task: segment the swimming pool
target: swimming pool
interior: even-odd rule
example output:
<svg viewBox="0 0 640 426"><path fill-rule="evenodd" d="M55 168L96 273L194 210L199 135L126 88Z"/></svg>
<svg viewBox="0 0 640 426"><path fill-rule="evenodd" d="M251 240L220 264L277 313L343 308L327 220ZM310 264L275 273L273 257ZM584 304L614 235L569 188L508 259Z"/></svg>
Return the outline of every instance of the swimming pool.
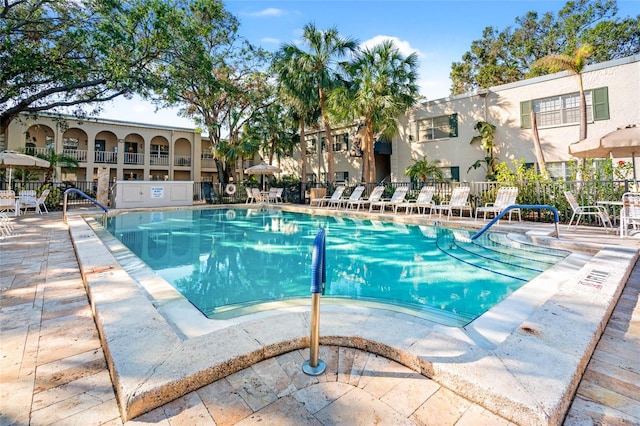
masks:
<svg viewBox="0 0 640 426"><path fill-rule="evenodd" d="M147 212L131 212L108 218L107 229L158 274L172 285L206 316L213 319L242 314L262 305L283 302L308 301L313 240L320 226L327 230L327 279L325 297L341 303L357 303L399 310L446 325L463 326L478 317L529 281L567 256L567 251L539 247L510 240L505 234L490 232L471 242L471 231L428 226L407 225L341 217L320 216L270 209L196 209Z"/></svg>

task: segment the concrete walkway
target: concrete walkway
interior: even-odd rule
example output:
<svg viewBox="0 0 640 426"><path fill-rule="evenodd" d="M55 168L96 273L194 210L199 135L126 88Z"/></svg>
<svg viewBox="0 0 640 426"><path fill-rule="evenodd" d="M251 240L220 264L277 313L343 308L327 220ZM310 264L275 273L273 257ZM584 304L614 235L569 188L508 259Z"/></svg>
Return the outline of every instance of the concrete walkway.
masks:
<svg viewBox="0 0 640 426"><path fill-rule="evenodd" d="M0 241L0 425L74 425L122 424L108 370L68 232L58 212L43 216L27 215L14 219L16 235ZM327 372L316 378L304 375L299 368L308 355L304 350L290 352L261 362L202 388L125 424L205 425L262 424L436 424L451 425L506 424L510 423L399 364L360 350L332 346L321 348L320 357L328 363ZM637 356L640 351L640 265L636 265L580 385L565 424L640 424L640 362ZM620 240L610 235L599 234L613 244L637 245L637 240ZM593 241L598 234L589 229L583 234ZM572 236L580 239L580 229Z"/></svg>

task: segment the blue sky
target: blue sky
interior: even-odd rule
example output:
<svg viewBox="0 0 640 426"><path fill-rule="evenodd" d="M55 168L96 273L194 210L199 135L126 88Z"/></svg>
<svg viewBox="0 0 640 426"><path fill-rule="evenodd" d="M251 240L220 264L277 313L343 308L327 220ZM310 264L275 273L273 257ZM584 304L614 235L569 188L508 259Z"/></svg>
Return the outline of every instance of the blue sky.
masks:
<svg viewBox="0 0 640 426"><path fill-rule="evenodd" d="M416 51L420 61L419 80L422 95L429 99L435 99L447 96L450 88L449 74L452 62L461 60L462 55L468 51L473 40L481 39L485 27L492 26L500 30L516 25L515 20L533 9L541 15L546 12L557 13L567 1L537 0L504 0L496 1L462 0L288 0L281 1L259 0L227 0L224 7L239 18L241 24L239 32L253 43L273 52L284 43L299 43L304 25L311 22L319 29L337 28L341 35L353 38L366 45L373 44L385 38L391 38L405 55ZM129 101L122 99L106 105L101 117L131 121L193 128L191 121L177 116L176 110L154 111L154 106L135 98ZM634 16L640 13L640 0L618 0L619 17Z"/></svg>

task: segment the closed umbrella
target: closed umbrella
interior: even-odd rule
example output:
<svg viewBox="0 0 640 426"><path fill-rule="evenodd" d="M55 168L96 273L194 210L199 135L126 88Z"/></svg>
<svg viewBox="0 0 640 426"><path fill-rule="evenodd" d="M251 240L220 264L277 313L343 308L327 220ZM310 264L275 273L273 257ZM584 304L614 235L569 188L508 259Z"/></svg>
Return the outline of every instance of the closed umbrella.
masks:
<svg viewBox="0 0 640 426"><path fill-rule="evenodd" d="M573 143L569 145L569 153L573 156L581 158L606 158L610 157L619 158L632 158L633 172L633 178L636 182L635 156L640 153L640 128L635 125L630 125L618 129L600 137L589 138Z"/></svg>
<svg viewBox="0 0 640 426"><path fill-rule="evenodd" d="M10 150L7 150L0 153L0 168L8 169L8 185L11 186L11 181L13 168L21 168L25 169L40 168L49 168L50 164L49 162L40 158Z"/></svg>
<svg viewBox="0 0 640 426"><path fill-rule="evenodd" d="M283 171L276 166L271 165L267 164L259 164L245 169L245 174L254 175L264 175L271 174L280 173ZM263 191L265 188L265 183L263 178Z"/></svg>

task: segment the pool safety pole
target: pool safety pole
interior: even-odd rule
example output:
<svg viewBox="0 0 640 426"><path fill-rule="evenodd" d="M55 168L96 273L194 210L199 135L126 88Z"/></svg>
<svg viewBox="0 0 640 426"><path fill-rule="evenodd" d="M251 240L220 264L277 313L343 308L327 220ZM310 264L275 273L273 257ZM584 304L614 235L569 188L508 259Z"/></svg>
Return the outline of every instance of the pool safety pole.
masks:
<svg viewBox="0 0 640 426"><path fill-rule="evenodd" d="M317 376L325 372L326 366L325 362L319 359L319 327L320 305L320 297L324 292L324 284L326 280L325 255L325 229L320 228L314 241L312 256L312 272L311 285L312 301L311 320L310 343L310 359L304 362L302 366L303 372L309 375Z"/></svg>

